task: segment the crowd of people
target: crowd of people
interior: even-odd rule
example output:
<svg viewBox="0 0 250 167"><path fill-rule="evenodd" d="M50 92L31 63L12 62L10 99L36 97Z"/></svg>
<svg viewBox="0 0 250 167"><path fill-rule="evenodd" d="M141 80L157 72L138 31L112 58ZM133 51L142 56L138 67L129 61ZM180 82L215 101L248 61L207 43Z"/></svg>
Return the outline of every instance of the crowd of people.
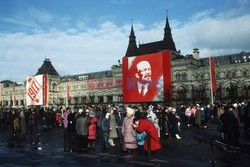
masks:
<svg viewBox="0 0 250 167"><path fill-rule="evenodd" d="M83 106L79 108L62 107L52 108L34 108L6 109L0 108L0 127L8 127L11 133L10 142L10 147L19 147L20 137L30 136L32 144L37 145L38 141L37 137L39 132L38 124L40 123L44 129L48 128L52 128L56 126L62 126L64 129L64 151L72 151L76 150L85 151L90 147L98 151L102 151L118 145L130 154L135 154L136 150L141 149L154 151L158 150L162 147L161 143L165 140L170 140L174 138L181 140L180 134L181 126L206 128L209 121L218 125L218 129L225 143L234 146L238 146L239 132L239 124L243 122L244 126L245 137L249 137L250 131L250 104L246 105L243 103L238 104L222 104L201 106L198 104L186 106L182 105L178 106L164 107L160 105L138 106L132 106L126 107L114 105L99 105Z"/></svg>

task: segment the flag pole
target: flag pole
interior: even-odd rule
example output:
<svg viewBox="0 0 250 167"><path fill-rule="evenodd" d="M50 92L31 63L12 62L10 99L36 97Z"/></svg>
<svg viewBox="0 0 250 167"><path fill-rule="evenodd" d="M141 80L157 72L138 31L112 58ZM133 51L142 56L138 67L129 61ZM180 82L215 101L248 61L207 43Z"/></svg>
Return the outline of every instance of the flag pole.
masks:
<svg viewBox="0 0 250 167"><path fill-rule="evenodd" d="M209 57L209 61L210 75L210 81L211 85L210 83L211 87L211 90L210 88L211 92L211 104L213 105L214 104L213 93L213 88L212 83L213 85L212 80L212 73L211 60L211 56Z"/></svg>

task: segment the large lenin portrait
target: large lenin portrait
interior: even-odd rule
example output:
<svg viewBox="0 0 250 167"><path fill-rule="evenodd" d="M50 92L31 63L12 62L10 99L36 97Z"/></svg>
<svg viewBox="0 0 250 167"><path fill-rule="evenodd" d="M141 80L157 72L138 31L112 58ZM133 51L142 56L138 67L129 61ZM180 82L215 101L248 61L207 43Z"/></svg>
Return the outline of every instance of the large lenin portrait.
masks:
<svg viewBox="0 0 250 167"><path fill-rule="evenodd" d="M160 52L158 53L150 54L132 57L124 57L123 60L123 102L142 102L163 101L168 100L171 95L171 73L170 56L170 52Z"/></svg>

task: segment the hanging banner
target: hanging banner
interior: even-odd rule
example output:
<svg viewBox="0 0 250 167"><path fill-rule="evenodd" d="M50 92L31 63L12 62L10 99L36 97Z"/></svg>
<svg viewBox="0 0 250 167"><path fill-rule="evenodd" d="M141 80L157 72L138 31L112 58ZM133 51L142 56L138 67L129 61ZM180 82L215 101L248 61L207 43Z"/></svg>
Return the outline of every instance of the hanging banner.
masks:
<svg viewBox="0 0 250 167"><path fill-rule="evenodd" d="M213 93L216 93L216 88L217 90L216 85L216 77L215 66L214 59L211 57L209 57L210 71L211 88Z"/></svg>
<svg viewBox="0 0 250 167"><path fill-rule="evenodd" d="M36 76L32 76L27 78L26 91L26 104L29 105L43 105L44 101L43 100L43 79L44 79L43 75L38 75Z"/></svg>
<svg viewBox="0 0 250 167"><path fill-rule="evenodd" d="M49 87L48 82L49 84L48 80L48 76L46 73L43 77L43 98L44 96L43 100L44 102L43 103L44 105L48 105L49 99L49 88L48 90Z"/></svg>
<svg viewBox="0 0 250 167"><path fill-rule="evenodd" d="M124 57L123 60L123 102L127 103L128 102L145 102L162 101L166 101L171 100L171 61L170 57L171 53L169 52L158 52L158 53L143 55L132 57Z"/></svg>

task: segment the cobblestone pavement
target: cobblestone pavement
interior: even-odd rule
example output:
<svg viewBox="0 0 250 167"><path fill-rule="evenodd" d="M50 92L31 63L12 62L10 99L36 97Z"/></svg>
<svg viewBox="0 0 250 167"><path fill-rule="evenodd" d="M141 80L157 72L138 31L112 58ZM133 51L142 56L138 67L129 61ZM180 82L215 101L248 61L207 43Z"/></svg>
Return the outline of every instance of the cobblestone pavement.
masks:
<svg viewBox="0 0 250 167"><path fill-rule="evenodd" d="M211 135L216 140L220 138L216 125L210 124L207 129L191 127L183 127L180 134L182 138L181 140L173 139L163 142L163 149L149 157L144 152L139 152L135 155L129 155L125 152L124 152L120 146L110 148L103 153L99 153L92 149L85 152L63 152L63 129L60 127L55 127L51 129L40 132L39 143L41 150L31 145L28 137L22 140L20 148L7 148L8 138L8 133L7 129L0 129L0 166L53 166L90 166L94 167L101 166L105 166L109 167L116 166L127 166L131 167L150 166L161 166L190 167L211 166L210 162L211 158L211 151L210 139ZM221 145L214 145L214 160L216 161L215 166L230 166L245 167L249 166L250 160L250 144L249 140L244 139L244 135L242 133L240 141L240 150L236 151L225 151Z"/></svg>

